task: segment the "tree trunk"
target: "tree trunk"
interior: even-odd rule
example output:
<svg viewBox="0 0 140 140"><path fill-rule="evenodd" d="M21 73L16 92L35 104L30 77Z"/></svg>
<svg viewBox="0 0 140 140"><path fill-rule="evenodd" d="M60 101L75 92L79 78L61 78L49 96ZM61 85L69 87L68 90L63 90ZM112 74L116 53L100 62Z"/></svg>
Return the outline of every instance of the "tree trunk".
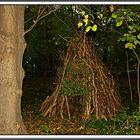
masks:
<svg viewBox="0 0 140 140"><path fill-rule="evenodd" d="M24 6L16 6L12 5L10 6L6 6L2 5L4 6L0 6L0 134L25 134L26 132L25 126L24 126L21 113L21 104L22 88L22 84L24 75L24 71L22 67L22 60L25 47L26 46L24 38Z"/></svg>

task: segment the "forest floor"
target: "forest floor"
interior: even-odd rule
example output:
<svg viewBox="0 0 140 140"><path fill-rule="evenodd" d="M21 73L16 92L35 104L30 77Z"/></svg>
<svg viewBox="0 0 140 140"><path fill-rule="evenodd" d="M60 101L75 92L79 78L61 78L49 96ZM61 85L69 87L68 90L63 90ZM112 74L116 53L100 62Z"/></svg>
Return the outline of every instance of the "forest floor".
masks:
<svg viewBox="0 0 140 140"><path fill-rule="evenodd" d="M29 78L24 80L23 92L22 103L22 112L25 125L29 134L53 134L57 135L62 134L72 134L70 135L79 134L89 134L93 135L104 134L140 134L140 117L137 113L136 111L130 112L130 108L127 112L128 107L122 109L122 110L119 115L115 117L108 121L104 120L97 121L94 116L88 121L87 122L83 122L80 118L75 116L70 119L66 117L64 119L58 118L47 118L43 117L42 113L39 111L42 103L47 96L51 94L52 90L52 85L49 83L52 83L52 79L35 78L29 79ZM126 90L124 88L124 93L122 94L126 94ZM128 98L127 94L123 97Z"/></svg>
<svg viewBox="0 0 140 140"><path fill-rule="evenodd" d="M92 130L94 129L86 129L85 127L85 123L81 121L81 119L80 118L72 117L71 119L67 118L67 117L63 119L59 118L47 118L43 117L43 116L39 110L40 110L41 104L47 96L48 95L50 94L52 89L52 85L49 86L50 83L52 83L51 79L36 78L34 79L25 79L23 88L24 94L23 92L22 105L22 111L24 122L27 128L28 133L31 134L94 134L96 133Z"/></svg>

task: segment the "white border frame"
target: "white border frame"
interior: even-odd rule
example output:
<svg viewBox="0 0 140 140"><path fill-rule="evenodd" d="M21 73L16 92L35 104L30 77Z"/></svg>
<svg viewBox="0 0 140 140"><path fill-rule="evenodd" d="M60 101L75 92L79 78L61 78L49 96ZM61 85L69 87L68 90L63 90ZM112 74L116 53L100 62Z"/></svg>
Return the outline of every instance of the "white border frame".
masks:
<svg viewBox="0 0 140 140"><path fill-rule="evenodd" d="M50 139L140 139L140 135L0 135L0 139L47 139L45 138ZM36 2L30 1L20 1L15 1L11 2L5 1L6 2L2 1L2 3L0 0L0 6L1 4L6 5L38 5L58 5L56 4L63 5L92 5L90 4L99 5L140 5L140 1L133 1L135 2L129 1L119 1L121 2L113 1L93 1L75 1L77 2L71 1L64 2L62 1L58 2L54 1L50 2L52 1L47 2L47 0L45 1L34 1Z"/></svg>
<svg viewBox="0 0 140 140"><path fill-rule="evenodd" d="M27 139L25 138L30 139L47 139L45 138L50 139L82 139L80 140L85 139L140 139L140 135L0 135L0 138L5 139L9 139L7 138L12 139L21 139L19 138L23 139Z"/></svg>
<svg viewBox="0 0 140 140"><path fill-rule="evenodd" d="M91 1L79 1L73 2L75 1L66 1L68 2L59 1L61 2L55 1L54 2L52 1L53 2L49 1L47 3L47 0L45 1L38 1L32 2L34 1L28 1L30 2L24 1L25 2L21 1L21 2L17 0L17 1L10 2L6 1L5 2L3 1L1 2L0 0L0 4L9 5L9 4L24 5L58 5L56 4L63 5L92 5L90 4L99 5L136 5L140 4L140 1L133 1L135 2L131 1L119 1L121 2L117 1L119 2L115 1L93 1L95 0Z"/></svg>

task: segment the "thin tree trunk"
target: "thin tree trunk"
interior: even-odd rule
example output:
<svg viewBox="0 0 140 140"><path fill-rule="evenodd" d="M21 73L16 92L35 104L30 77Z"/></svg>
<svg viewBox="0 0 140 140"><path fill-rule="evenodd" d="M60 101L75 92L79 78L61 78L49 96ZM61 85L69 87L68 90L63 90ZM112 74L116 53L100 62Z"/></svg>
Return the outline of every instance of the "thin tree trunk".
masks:
<svg viewBox="0 0 140 140"><path fill-rule="evenodd" d="M22 67L22 60L25 47L24 34L24 6L16 6L12 5L10 6L0 6L0 134L25 134L26 132L25 126L24 126L21 113L21 105L22 87L22 83L24 75L24 71Z"/></svg>

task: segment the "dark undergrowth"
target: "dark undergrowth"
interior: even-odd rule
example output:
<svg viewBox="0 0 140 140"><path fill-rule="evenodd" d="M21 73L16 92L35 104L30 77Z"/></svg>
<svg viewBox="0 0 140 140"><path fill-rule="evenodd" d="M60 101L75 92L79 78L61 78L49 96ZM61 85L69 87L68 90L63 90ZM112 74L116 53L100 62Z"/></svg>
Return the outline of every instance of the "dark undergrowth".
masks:
<svg viewBox="0 0 140 140"><path fill-rule="evenodd" d="M122 83L125 85L126 82L122 82L121 85L121 90L120 90L122 98L122 103L123 105L118 115L110 120L96 120L94 114L87 122L83 122L78 115L73 117L72 116L70 120L67 116L63 119L59 118L45 118L39 110L40 110L41 104L47 96L51 94L52 90L52 85L53 87L55 86L50 78L47 79L43 78L25 78L24 82L23 91L24 91L22 101L22 111L24 122L27 128L28 133L31 134L47 134L45 135L52 134L58 135L61 134L84 134L93 135L112 134L110 135L119 134L140 134L140 115L139 115L136 107L137 103L137 96L136 94L131 102L130 103L130 99L128 99L128 92Z"/></svg>

